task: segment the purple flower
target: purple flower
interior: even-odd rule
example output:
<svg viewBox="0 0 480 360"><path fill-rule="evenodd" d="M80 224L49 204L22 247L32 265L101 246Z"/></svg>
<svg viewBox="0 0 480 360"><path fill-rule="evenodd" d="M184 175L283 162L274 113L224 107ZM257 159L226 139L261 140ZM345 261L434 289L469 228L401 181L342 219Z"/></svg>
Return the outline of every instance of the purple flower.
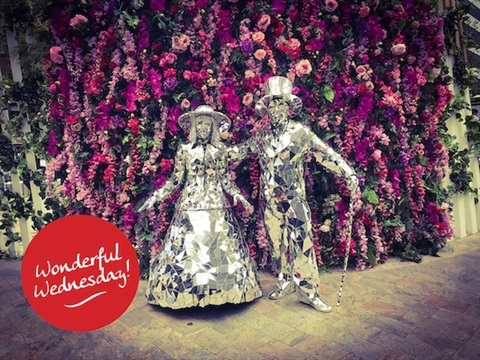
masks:
<svg viewBox="0 0 480 360"><path fill-rule="evenodd" d="M370 146L370 142L369 138L364 138L364 140L360 142L358 142L354 145L355 151L355 160L358 162L365 162L367 158L367 150ZM365 165L367 164L363 164L363 166Z"/></svg>
<svg viewBox="0 0 480 360"><path fill-rule="evenodd" d="M164 12L165 10L165 0L150 0L150 5L151 9L155 12Z"/></svg>
<svg viewBox="0 0 480 360"><path fill-rule="evenodd" d="M346 95L350 98L355 98L357 95L357 88L354 86L348 86L343 89L343 90L345 94Z"/></svg>
<svg viewBox="0 0 480 360"><path fill-rule="evenodd" d="M271 5L273 9L276 14L282 14L285 10L285 8L286 0L272 0L272 5Z"/></svg>
<svg viewBox="0 0 480 360"><path fill-rule="evenodd" d="M254 49L254 46L252 40L248 39L241 41L240 46L241 50L244 56L248 56L252 54Z"/></svg>
<svg viewBox="0 0 480 360"><path fill-rule="evenodd" d="M178 84L178 82L175 76L170 76L166 78L165 77L164 84L163 83L165 90L169 91L173 91L177 86Z"/></svg>

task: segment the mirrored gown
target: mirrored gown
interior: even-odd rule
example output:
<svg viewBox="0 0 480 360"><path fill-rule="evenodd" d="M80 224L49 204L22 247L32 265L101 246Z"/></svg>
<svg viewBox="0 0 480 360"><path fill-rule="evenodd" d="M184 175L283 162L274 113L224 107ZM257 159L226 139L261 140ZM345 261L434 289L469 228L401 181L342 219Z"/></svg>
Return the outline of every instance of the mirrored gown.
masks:
<svg viewBox="0 0 480 360"><path fill-rule="evenodd" d="M244 237L231 209L225 193L233 196L241 192L230 177L227 168L226 149L221 143L217 148L211 144L203 145L184 144L179 146L175 161L175 168L171 177L163 187L155 192L158 201L165 200L179 185L184 185L171 223L159 253L151 264L146 295L149 303L175 309L229 303L239 303L252 301L262 295L256 271L256 262L250 257L249 250L244 241Z"/></svg>

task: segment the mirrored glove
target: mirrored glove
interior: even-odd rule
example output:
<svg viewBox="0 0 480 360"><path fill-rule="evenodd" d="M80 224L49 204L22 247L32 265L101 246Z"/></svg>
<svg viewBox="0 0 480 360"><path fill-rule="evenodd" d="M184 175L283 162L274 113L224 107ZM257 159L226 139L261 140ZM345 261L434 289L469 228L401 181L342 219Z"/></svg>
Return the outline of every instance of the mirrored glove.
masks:
<svg viewBox="0 0 480 360"><path fill-rule="evenodd" d="M349 189L352 194L356 192L356 190L358 187L358 177L354 174L353 174L349 176L346 181L347 188Z"/></svg>
<svg viewBox="0 0 480 360"><path fill-rule="evenodd" d="M137 212L141 212L145 210L150 209L155 204L157 200L156 196L151 196L151 197L147 199L143 205L139 208Z"/></svg>
<svg viewBox="0 0 480 360"><path fill-rule="evenodd" d="M240 194L235 194L233 198L234 202L234 206L236 206L239 200L241 202L246 211L249 215L253 213L254 211L254 207Z"/></svg>

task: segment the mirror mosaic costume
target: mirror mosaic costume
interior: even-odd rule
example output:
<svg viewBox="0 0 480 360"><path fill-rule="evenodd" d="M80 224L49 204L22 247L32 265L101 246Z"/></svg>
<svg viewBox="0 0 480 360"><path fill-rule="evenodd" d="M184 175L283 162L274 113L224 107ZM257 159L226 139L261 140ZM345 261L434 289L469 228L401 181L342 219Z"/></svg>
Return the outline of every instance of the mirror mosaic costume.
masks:
<svg viewBox="0 0 480 360"><path fill-rule="evenodd" d="M152 206L154 201L163 199L180 184L186 171L187 181L166 239L164 248L152 264L147 295L149 302L163 306L177 308L232 302L236 303L253 300L261 295L254 264L249 255L222 190L234 196L239 194L239 190L228 177L227 158L232 161L242 159L252 154L258 155L261 171L264 222L270 242L273 266L278 275L277 287L269 295L269 299L276 300L296 291L301 301L321 312L330 312L332 308L319 297L319 276L311 234L312 228L311 212L306 199L305 184L303 176L305 157L309 152L326 168L346 180L348 187L352 194L356 191L358 181L354 171L342 157L320 139L307 127L290 119L290 112L299 113L303 102L292 93L292 83L285 77L275 76L268 79L265 88L265 95L256 105L257 114L270 117L271 132L265 129L244 143L227 148L220 144L216 146L208 144L204 148L190 144L182 145L177 155L175 171L171 180L143 205ZM224 127L225 115L213 111L217 126ZM195 111L181 116L178 122L195 115ZM250 205L241 197L244 206Z"/></svg>
<svg viewBox="0 0 480 360"><path fill-rule="evenodd" d="M218 136L218 127L228 127L231 121L224 115L214 111L208 106L200 106L194 111L181 116L178 121L184 129L195 134L197 138L187 144L180 145L176 155L173 174L163 187L155 192L138 211L141 211L152 206L156 201L162 201L172 194L177 187L184 185L171 223L158 255L151 264L146 296L149 303L174 309L230 303L239 303L252 301L262 295L256 271L256 264L249 254L249 250L243 240L243 236L224 193L230 194L246 208L251 206L241 194L238 188L230 177L227 168L227 151ZM212 119L210 129L205 129L203 121ZM206 141L197 141L200 133L207 134Z"/></svg>
<svg viewBox="0 0 480 360"><path fill-rule="evenodd" d="M256 105L257 113L262 116L267 115L270 119L271 133L263 130L245 143L229 149L231 159L242 158L250 154L258 155L261 171L264 206L263 210L265 225L270 242L270 248L274 268L278 275L278 282L275 290L270 293L269 298L275 300L297 291L300 300L321 312L330 312L332 308L319 297L319 275L313 245L311 211L306 198L304 175L304 164L307 153L314 155L317 161L330 171L346 180L348 187L352 194L356 191L358 181L354 171L344 159L307 127L290 119L289 112L298 113L302 106L301 99L292 94L292 83L285 77L274 76L268 79L265 88L265 95Z"/></svg>

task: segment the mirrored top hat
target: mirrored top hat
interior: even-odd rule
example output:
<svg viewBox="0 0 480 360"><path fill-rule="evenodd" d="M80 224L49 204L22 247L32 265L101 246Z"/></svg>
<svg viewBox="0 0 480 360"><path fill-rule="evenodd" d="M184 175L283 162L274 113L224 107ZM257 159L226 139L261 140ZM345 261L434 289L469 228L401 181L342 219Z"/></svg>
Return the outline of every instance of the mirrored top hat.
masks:
<svg viewBox="0 0 480 360"><path fill-rule="evenodd" d="M283 99L287 101L294 114L298 114L302 107L302 100L297 96L292 94L293 87L292 83L288 78L280 76L273 76L266 81L265 88L265 96L259 100L256 104L255 109L257 113L261 116L265 116L267 113L267 108L271 100L279 98Z"/></svg>
<svg viewBox="0 0 480 360"><path fill-rule="evenodd" d="M192 123L195 118L199 116L209 116L213 117L220 133L227 131L231 125L231 120L225 115L219 112L213 110L213 108L207 105L200 105L193 111L191 111L180 116L178 120L179 125L186 131L190 133Z"/></svg>

